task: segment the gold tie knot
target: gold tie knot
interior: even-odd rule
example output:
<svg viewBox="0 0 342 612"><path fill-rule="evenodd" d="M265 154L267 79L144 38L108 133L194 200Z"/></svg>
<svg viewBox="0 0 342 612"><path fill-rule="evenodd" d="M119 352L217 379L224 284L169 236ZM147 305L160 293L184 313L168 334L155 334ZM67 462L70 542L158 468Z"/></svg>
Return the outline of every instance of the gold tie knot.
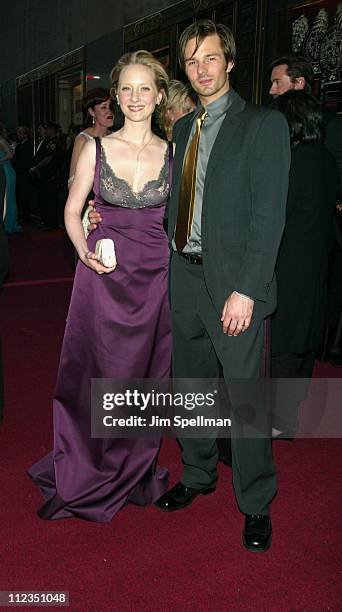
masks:
<svg viewBox="0 0 342 612"><path fill-rule="evenodd" d="M205 108L201 108L197 119L197 122L200 128L201 128L204 121L208 115L208 112L203 109Z"/></svg>

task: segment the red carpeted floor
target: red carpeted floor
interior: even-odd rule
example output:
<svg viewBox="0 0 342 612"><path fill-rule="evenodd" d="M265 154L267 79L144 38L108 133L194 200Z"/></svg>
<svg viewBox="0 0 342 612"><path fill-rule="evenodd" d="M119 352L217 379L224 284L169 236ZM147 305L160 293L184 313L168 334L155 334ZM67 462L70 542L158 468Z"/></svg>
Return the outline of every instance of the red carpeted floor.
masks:
<svg viewBox="0 0 342 612"><path fill-rule="evenodd" d="M71 284L73 253L62 231L48 233L32 232L11 238L12 265L10 278L0 298L0 315L5 371L6 395L5 419L0 429L0 463L1 485L0 526L0 590L67 590L70 594L70 609L78 611L193 611L317 611L341 609L341 492L342 470L340 458L342 447L341 440L302 440L275 443L274 448L278 470L279 492L272 509L274 536L273 547L264 555L249 554L241 545L242 516L238 512L232 490L230 469L220 465L218 489L214 495L198 498L189 509L169 515L152 508L125 507L110 524L94 524L72 519L53 522L42 522L35 514L41 497L25 474L25 469L52 448L51 402ZM178 447L173 440L163 445L160 461L170 469L172 482L177 481L181 468ZM324 365L324 376L341 376L341 370Z"/></svg>

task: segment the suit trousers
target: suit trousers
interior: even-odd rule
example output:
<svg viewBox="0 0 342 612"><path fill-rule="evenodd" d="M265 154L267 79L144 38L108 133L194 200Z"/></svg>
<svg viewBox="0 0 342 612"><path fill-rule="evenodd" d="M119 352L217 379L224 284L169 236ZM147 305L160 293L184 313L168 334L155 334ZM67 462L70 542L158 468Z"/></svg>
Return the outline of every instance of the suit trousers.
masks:
<svg viewBox="0 0 342 612"><path fill-rule="evenodd" d="M291 353L286 353L278 355L273 355L271 361L271 373L274 380L272 404L272 425L280 431L290 436L294 436L298 430L299 422L298 414L300 405L307 397L315 361L316 349L299 354Z"/></svg>
<svg viewBox="0 0 342 612"><path fill-rule="evenodd" d="M268 507L276 492L276 480L269 429L269 416L261 394L258 402L254 401L260 389L260 380L261 356L263 344L263 321L254 321L248 330L236 337L230 337L223 333L219 314L212 301L206 285L203 266L192 264L174 252L171 261L170 287L171 293L173 346L173 374L175 378L219 378L222 371L227 387L231 405L231 433L233 485L239 509L245 514L268 514ZM218 449L215 438L180 438L183 466L182 484L194 488L209 488L215 485L217 478ZM257 418L250 424L250 419L244 417L252 406L257 406Z"/></svg>

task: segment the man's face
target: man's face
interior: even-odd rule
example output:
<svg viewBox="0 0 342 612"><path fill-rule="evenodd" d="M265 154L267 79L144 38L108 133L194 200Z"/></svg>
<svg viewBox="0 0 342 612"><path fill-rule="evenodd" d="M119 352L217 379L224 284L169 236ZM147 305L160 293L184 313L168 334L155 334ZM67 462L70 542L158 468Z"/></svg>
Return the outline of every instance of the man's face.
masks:
<svg viewBox="0 0 342 612"><path fill-rule="evenodd" d="M19 141L21 141L25 140L27 135L26 134L25 129L24 131L21 127L17 128L17 136Z"/></svg>
<svg viewBox="0 0 342 612"><path fill-rule="evenodd" d="M274 99L290 90L297 89L295 90L300 90L305 88L305 81L304 77L299 77L292 80L290 76L287 73L288 68L287 64L281 64L281 65L274 67L271 74L271 82L272 84L269 93Z"/></svg>
<svg viewBox="0 0 342 612"><path fill-rule="evenodd" d="M219 98L229 90L229 85L228 74L234 66L233 62L226 63L223 51L221 47L219 36L216 34L206 36L196 51L196 39L194 38L189 40L185 48L185 71L192 86L199 96L201 103L205 105L209 104Z"/></svg>
<svg viewBox="0 0 342 612"><path fill-rule="evenodd" d="M44 138L46 135L46 128L44 126L40 125L39 125L38 129L37 132L38 130L38 135L40 138Z"/></svg>
<svg viewBox="0 0 342 612"><path fill-rule="evenodd" d="M48 138L52 138L56 137L57 133L57 130L52 126L48 126L46 130L46 135Z"/></svg>

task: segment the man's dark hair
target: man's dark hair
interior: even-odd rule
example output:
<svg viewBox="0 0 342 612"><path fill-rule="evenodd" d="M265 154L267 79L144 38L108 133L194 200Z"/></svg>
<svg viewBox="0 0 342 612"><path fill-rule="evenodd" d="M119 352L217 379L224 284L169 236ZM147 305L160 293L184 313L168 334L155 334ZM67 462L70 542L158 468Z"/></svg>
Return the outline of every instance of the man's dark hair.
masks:
<svg viewBox="0 0 342 612"><path fill-rule="evenodd" d="M184 70L185 62L185 48L188 42L192 39L196 38L196 45L195 52L206 37L208 36L217 34L220 40L221 47L227 63L231 61L235 63L236 53L236 47L234 37L230 29L226 26L222 24L217 24L211 20L207 19L202 19L191 24L184 30L179 39L179 49L178 56L180 65Z"/></svg>
<svg viewBox="0 0 342 612"><path fill-rule="evenodd" d="M52 128L53 129L57 132L59 131L60 127L60 125L55 122L51 120L48 120L44 126L44 127L48 128ZM41 125L43 125L42 123Z"/></svg>
<svg viewBox="0 0 342 612"><path fill-rule="evenodd" d="M280 111L286 118L289 128L291 145L298 143L313 143L322 141L323 131L323 124L321 108L320 104L317 99L310 94L302 90L290 90L285 93L277 97L272 106L274 108Z"/></svg>
<svg viewBox="0 0 342 612"><path fill-rule="evenodd" d="M293 83L297 78L302 77L305 79L305 86L304 91L308 93L312 93L313 86L314 82L314 74L312 66L309 60L303 56L294 54L287 54L289 55L284 55L276 59L271 63L270 68L270 72L274 68L281 65L287 65L287 73Z"/></svg>

